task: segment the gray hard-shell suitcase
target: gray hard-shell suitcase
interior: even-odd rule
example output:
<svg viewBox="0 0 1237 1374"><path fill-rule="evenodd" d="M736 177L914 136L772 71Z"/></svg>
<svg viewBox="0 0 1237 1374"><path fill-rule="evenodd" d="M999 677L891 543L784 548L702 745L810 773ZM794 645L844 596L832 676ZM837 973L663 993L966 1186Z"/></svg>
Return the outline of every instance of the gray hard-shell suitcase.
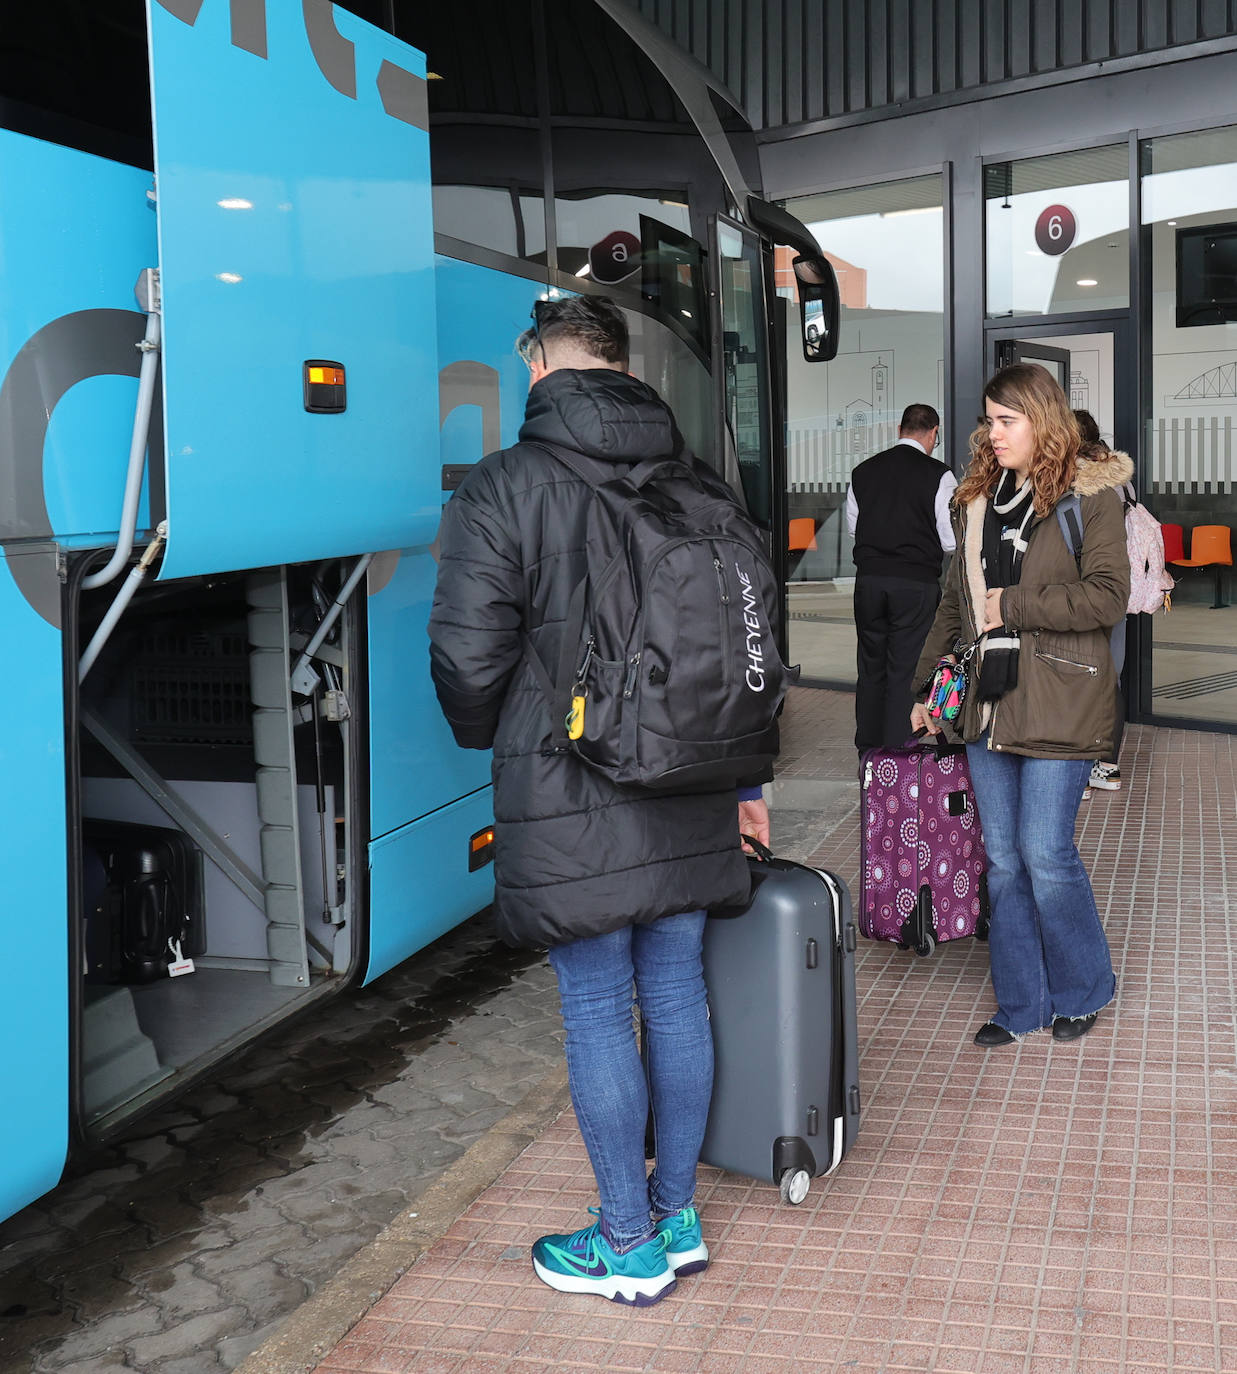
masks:
<svg viewBox="0 0 1237 1374"><path fill-rule="evenodd" d="M860 1118L854 957L857 940L848 889L837 876L772 856L762 847L762 857L750 860L753 894L743 910L711 912L704 932L704 964L715 1050L715 1075L712 1103L701 1154L703 1161L725 1170L778 1183L784 1201L799 1203L806 1197L811 1178L833 1172L854 1143Z"/></svg>

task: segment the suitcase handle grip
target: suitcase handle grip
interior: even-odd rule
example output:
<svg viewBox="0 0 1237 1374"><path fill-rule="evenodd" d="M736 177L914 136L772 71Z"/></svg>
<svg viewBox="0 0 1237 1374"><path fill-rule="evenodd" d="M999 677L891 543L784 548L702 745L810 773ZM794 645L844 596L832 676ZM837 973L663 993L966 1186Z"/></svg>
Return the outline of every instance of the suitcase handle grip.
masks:
<svg viewBox="0 0 1237 1374"><path fill-rule="evenodd" d="M750 846L758 860L764 863L770 862L774 857L772 851L759 840L749 835L741 835L741 839Z"/></svg>
<svg viewBox="0 0 1237 1374"><path fill-rule="evenodd" d="M946 738L945 732L941 730L932 735L931 739L927 742L939 758L965 751L965 744L956 743ZM919 747L927 732L926 727L921 727L910 736L905 747L909 751Z"/></svg>

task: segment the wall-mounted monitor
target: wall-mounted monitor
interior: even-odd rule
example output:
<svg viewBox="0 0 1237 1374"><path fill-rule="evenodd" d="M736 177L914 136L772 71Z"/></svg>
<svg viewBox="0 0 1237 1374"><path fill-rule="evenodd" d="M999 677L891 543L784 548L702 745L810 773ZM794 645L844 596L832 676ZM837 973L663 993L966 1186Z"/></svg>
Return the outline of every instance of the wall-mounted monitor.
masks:
<svg viewBox="0 0 1237 1374"><path fill-rule="evenodd" d="M1176 323L1178 328L1211 325L1237 320L1237 223L1178 228L1176 235Z"/></svg>

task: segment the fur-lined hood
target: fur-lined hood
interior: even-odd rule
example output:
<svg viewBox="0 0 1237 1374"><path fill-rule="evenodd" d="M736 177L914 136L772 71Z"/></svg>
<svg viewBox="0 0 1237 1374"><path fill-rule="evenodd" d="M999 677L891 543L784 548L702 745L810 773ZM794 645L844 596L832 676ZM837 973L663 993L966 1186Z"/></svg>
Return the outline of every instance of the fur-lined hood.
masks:
<svg viewBox="0 0 1237 1374"><path fill-rule="evenodd" d="M1119 450L1109 450L1089 457L1080 457L1072 490L1079 497L1094 495L1107 487L1119 487L1133 478L1134 466L1128 454Z"/></svg>

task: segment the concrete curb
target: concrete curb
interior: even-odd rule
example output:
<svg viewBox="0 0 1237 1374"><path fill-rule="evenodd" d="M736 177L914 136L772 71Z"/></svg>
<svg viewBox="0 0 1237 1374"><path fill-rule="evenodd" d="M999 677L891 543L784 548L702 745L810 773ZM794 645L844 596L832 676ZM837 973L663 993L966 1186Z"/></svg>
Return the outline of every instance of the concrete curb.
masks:
<svg viewBox="0 0 1237 1374"><path fill-rule="evenodd" d="M413 1264L419 1256L443 1236L471 1204L569 1105L566 1066L561 1064L530 1091L513 1110L497 1122L410 1204L416 1217L404 1210L368 1245L354 1255L333 1278L291 1314L279 1330L246 1358L235 1374L308 1374Z"/></svg>

